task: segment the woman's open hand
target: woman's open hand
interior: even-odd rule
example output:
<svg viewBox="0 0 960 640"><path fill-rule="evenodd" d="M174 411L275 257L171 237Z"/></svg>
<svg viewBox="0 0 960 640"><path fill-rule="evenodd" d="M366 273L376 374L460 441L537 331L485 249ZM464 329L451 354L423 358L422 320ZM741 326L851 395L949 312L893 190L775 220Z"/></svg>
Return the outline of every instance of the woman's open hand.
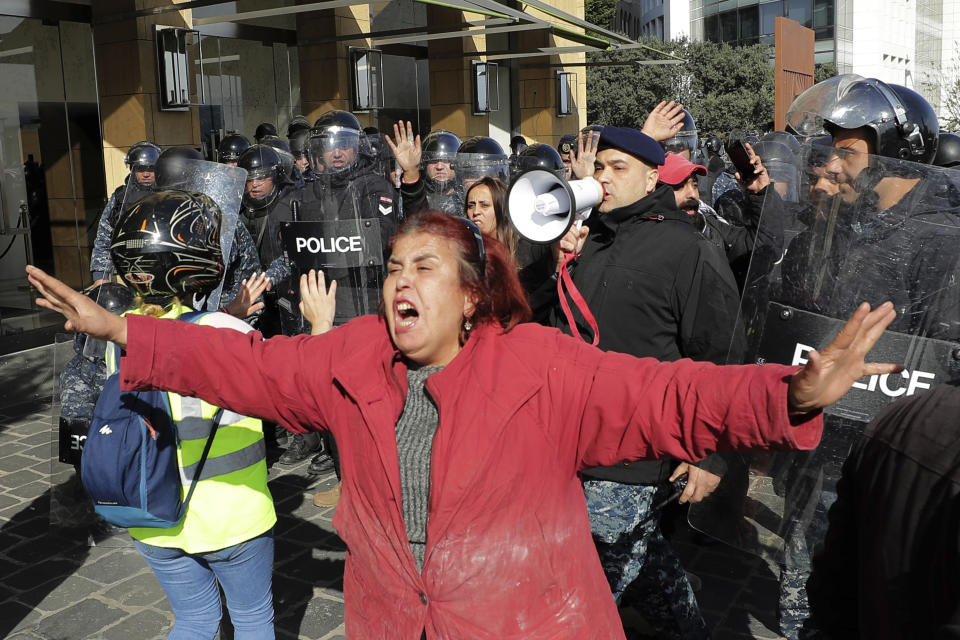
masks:
<svg viewBox="0 0 960 640"><path fill-rule="evenodd" d="M300 292L301 300L299 306L301 313L306 320L311 323L311 335L318 335L324 333L332 328L335 315L337 282L332 280L328 291L323 272L311 269L308 273L302 274L300 280Z"/></svg>
<svg viewBox="0 0 960 640"><path fill-rule="evenodd" d="M242 280L241 285L235 297L224 309L229 314L243 320L265 307L264 303L261 298L264 292L270 289L271 282L264 273L254 273L250 278Z"/></svg>
<svg viewBox="0 0 960 640"><path fill-rule="evenodd" d="M35 300L39 306L52 310L64 316L66 320L64 326L66 330L86 334L93 337L113 342L122 348L126 347L126 320L109 312L84 295L36 267L28 264L25 268L30 283L38 290L42 297Z"/></svg>
<svg viewBox="0 0 960 640"><path fill-rule="evenodd" d="M788 407L791 414L800 414L826 407L840 399L859 378L870 375L896 373L902 369L901 365L881 363L866 363L864 358L896 316L892 303L886 302L871 311L869 304L863 302L829 345L820 352L810 351L807 365L793 376L788 389Z"/></svg>

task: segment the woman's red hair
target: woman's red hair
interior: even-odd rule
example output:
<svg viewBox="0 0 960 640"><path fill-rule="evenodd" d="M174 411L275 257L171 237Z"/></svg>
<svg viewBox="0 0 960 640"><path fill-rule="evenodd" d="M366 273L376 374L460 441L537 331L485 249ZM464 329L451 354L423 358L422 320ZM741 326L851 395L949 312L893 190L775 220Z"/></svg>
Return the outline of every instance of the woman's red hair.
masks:
<svg viewBox="0 0 960 640"><path fill-rule="evenodd" d="M484 233L483 242L486 256L485 277L481 278L477 242L471 230L459 218L434 210L423 210L407 218L391 240L391 248L400 237L417 233L427 233L446 238L451 241L459 264L460 287L474 295L475 313L470 319L473 324L497 323L506 331L531 318L531 311L517 275L517 269L512 255L500 241Z"/></svg>

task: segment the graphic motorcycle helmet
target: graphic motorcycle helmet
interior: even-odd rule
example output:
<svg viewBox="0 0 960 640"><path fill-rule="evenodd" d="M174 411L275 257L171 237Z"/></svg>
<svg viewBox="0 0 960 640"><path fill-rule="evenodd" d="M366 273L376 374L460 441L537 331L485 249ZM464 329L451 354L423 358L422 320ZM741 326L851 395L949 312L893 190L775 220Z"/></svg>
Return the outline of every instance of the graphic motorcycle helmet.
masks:
<svg viewBox="0 0 960 640"><path fill-rule="evenodd" d="M161 191L146 196L121 213L111 239L111 257L123 281L134 291L148 302L173 296L186 297L196 294L203 295L213 290L222 278L224 267L220 242L221 211L212 199L202 194L179 191Z"/></svg>

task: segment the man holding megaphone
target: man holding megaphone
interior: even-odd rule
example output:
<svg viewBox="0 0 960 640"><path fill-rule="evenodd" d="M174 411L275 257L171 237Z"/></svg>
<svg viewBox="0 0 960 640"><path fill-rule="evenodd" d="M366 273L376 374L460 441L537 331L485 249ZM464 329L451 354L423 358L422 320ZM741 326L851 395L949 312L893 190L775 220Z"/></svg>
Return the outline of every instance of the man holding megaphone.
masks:
<svg viewBox="0 0 960 640"><path fill-rule="evenodd" d="M595 316L600 348L669 361L685 358L724 363L738 308L738 290L729 266L697 228L693 218L678 208L672 187L658 184L658 166L665 164L664 152L657 140L669 138L683 122L664 114L679 105L660 105L651 117L661 127L644 126L653 136L634 129L604 126L596 146L593 178L603 191L599 202L583 225L570 224L568 232L553 245L558 272L565 262L590 313L573 313L574 329L587 340L593 338L588 315ZM680 502L702 500L716 485L716 477L688 463L661 461L622 464L590 470L582 474L593 534L616 601L632 583L638 597L629 603L665 638L709 637L692 590L676 555L660 532L658 515L652 507L671 493L670 482L685 474L689 480ZM538 309L544 322L568 330L556 291L545 284L536 294L535 303L553 291L552 303ZM521 217L510 201L512 220ZM709 459L700 465L710 467Z"/></svg>

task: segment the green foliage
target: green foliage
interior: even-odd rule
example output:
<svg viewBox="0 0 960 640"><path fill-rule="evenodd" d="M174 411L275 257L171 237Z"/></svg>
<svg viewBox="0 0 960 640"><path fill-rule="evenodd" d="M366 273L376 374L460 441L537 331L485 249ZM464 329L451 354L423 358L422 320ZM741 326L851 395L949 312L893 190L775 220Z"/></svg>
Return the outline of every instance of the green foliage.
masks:
<svg viewBox="0 0 960 640"><path fill-rule="evenodd" d="M838 75L838 69L834 63L822 63L815 65L814 84L821 82L837 75Z"/></svg>
<svg viewBox="0 0 960 640"><path fill-rule="evenodd" d="M678 100L691 112L700 131L725 134L734 128L763 131L772 128L774 105L774 74L768 47L764 45L734 48L727 44L681 40L668 42L651 39L642 41L649 46L685 59L685 63L677 65L658 65L590 66L587 71L587 120L592 123L641 128L648 113L662 100ZM586 54L591 62L631 62L636 60L663 59L662 55L642 49Z"/></svg>
<svg viewBox="0 0 960 640"><path fill-rule="evenodd" d="M607 29L611 27L612 21L616 14L617 4L617 0L585 0L585 11L584 16L586 21L599 27Z"/></svg>

